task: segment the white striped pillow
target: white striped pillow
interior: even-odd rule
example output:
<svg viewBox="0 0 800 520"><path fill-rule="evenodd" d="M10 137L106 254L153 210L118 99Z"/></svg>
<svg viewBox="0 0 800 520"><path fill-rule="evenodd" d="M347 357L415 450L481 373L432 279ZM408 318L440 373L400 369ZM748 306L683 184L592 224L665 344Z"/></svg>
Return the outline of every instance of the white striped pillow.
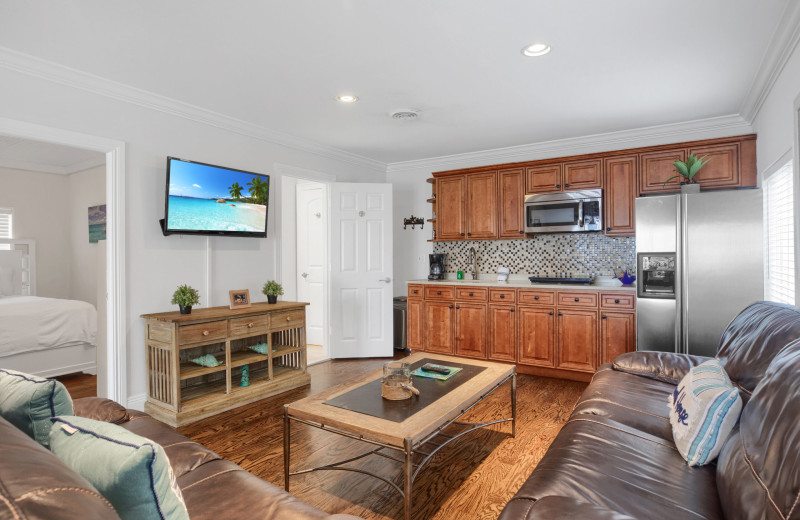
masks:
<svg viewBox="0 0 800 520"><path fill-rule="evenodd" d="M712 461L716 458L738 419L742 408L742 401L738 391L733 385L718 360L713 359L695 367L682 379L669 399L670 416L675 444L689 466L704 465Z"/></svg>

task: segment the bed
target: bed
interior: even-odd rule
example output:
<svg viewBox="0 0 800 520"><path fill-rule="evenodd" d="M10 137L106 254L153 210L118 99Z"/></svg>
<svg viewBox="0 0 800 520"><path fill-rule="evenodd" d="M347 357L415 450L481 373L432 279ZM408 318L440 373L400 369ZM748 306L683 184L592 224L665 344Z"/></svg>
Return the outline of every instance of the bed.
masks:
<svg viewBox="0 0 800 520"><path fill-rule="evenodd" d="M78 372L96 373L96 353L97 313L95 307L86 302L35 296L35 243L31 240L1 240L0 245L10 244L11 250L0 250L0 367L12 369L45 377L49 377Z"/></svg>

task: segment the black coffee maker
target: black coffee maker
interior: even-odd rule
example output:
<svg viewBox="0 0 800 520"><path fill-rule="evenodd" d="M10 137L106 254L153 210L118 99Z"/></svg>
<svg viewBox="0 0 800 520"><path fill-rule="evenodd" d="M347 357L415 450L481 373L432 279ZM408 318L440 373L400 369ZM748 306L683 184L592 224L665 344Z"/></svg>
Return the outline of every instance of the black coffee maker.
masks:
<svg viewBox="0 0 800 520"><path fill-rule="evenodd" d="M430 270L428 278L430 280L443 280L445 277L445 258L446 254L430 254L429 257L430 266Z"/></svg>

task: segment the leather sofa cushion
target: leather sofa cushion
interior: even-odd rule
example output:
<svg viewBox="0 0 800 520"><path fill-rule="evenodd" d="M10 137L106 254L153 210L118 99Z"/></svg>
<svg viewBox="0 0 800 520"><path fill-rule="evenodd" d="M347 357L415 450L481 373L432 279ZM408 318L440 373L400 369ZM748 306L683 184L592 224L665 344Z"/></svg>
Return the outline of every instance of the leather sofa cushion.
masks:
<svg viewBox="0 0 800 520"><path fill-rule="evenodd" d="M773 361L742 413L738 431L733 434L724 447L718 461L717 478L719 492L727 518L735 520L744 519L784 519L800 518L800 409L800 339L787 346Z"/></svg>
<svg viewBox="0 0 800 520"><path fill-rule="evenodd" d="M559 518L577 520L583 519L590 520L636 520L632 517L591 504L566 497L554 496L548 496L536 501L524 499L514 499L506 506L499 520L513 519L518 520L550 520Z"/></svg>
<svg viewBox="0 0 800 520"><path fill-rule="evenodd" d="M679 354L671 352L645 351L638 351L623 354L614 359L613 365L615 370L642 376L675 385L683 379L690 369L710 359L709 357Z"/></svg>
<svg viewBox="0 0 800 520"><path fill-rule="evenodd" d="M591 383L584 392L574 408L572 417L584 414L604 417L635 430L672 442L673 438L672 429L669 420L668 398L675 389L674 385L657 380L638 376L612 369L610 365L603 365L594 376Z"/></svg>
<svg viewBox="0 0 800 520"><path fill-rule="evenodd" d="M716 489L714 466L689 468L672 443L646 433L633 431L606 418L583 414L573 417L560 432L531 476L513 499L538 499L548 496L561 496L589 503L636 518L705 519L721 518L721 509Z"/></svg>
<svg viewBox="0 0 800 520"><path fill-rule="evenodd" d="M129 420L130 417L127 409L121 405L109 399L96 397L86 397L73 400L74 415L94 420L116 424L120 424Z"/></svg>
<svg viewBox="0 0 800 520"><path fill-rule="evenodd" d="M38 520L52 519L71 520L119 519L109 502L104 498L84 479L64 464L53 454L3 418L0 418L0 499L0 518Z"/></svg>

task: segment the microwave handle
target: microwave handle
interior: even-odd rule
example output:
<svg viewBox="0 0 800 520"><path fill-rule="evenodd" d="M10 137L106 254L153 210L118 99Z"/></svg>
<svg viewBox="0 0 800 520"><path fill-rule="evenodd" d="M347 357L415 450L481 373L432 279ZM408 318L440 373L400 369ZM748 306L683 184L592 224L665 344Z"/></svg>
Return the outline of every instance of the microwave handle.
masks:
<svg viewBox="0 0 800 520"><path fill-rule="evenodd" d="M580 201L578 207L578 226L582 228L584 224L583 219L583 201Z"/></svg>

